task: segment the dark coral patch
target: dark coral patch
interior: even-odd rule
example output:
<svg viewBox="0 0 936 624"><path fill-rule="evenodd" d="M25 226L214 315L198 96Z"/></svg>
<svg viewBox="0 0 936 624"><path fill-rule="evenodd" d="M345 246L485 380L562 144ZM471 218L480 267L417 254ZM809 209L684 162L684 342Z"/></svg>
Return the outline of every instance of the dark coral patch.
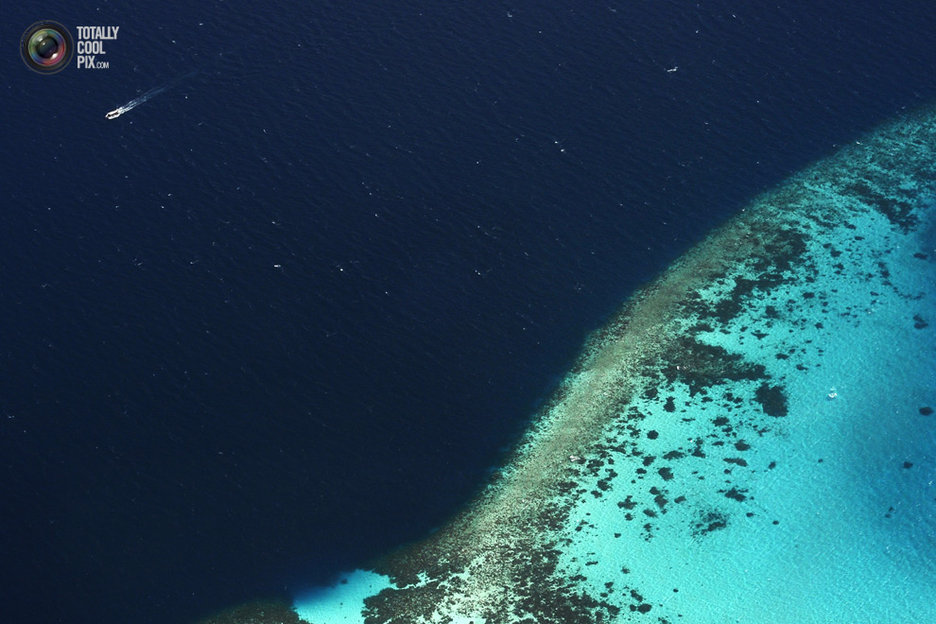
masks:
<svg viewBox="0 0 936 624"><path fill-rule="evenodd" d="M636 502L633 501L631 496L629 494L624 501L617 502L618 507L621 508L631 510L636 506Z"/></svg>
<svg viewBox="0 0 936 624"><path fill-rule="evenodd" d="M766 383L762 383L758 388L755 394L755 400L760 403L764 412L770 416L777 417L783 417L788 414L787 399L785 394L780 386L771 386Z"/></svg>
<svg viewBox="0 0 936 624"><path fill-rule="evenodd" d="M743 502L747 499L746 490L736 488L732 488L724 492L725 497L735 500L739 502Z"/></svg>
<svg viewBox="0 0 936 624"><path fill-rule="evenodd" d="M697 536L701 536L717 530L724 529L727 525L727 516L721 512L711 511L701 515L693 525L693 535Z"/></svg>
<svg viewBox="0 0 936 624"><path fill-rule="evenodd" d="M888 197L873 188L865 181L859 181L846 188L865 203L888 219L890 223L898 227L904 232L908 232L915 228L920 220L912 213L912 204L904 200Z"/></svg>
<svg viewBox="0 0 936 624"><path fill-rule="evenodd" d="M691 397L704 392L706 388L731 381L752 380L762 380L765 376L765 369L763 365L750 363L744 360L740 354L730 352L722 347L704 344L690 337L682 337L677 342L674 352L669 359L680 364L666 367L662 372L670 384L678 380L688 385Z"/></svg>

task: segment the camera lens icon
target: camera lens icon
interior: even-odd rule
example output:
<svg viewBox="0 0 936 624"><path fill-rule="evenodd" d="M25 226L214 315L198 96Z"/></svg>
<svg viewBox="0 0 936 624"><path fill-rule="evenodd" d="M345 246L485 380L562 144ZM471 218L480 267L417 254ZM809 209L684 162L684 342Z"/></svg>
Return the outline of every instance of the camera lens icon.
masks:
<svg viewBox="0 0 936 624"><path fill-rule="evenodd" d="M74 41L69 31L59 23L51 21L40 21L29 27L24 33L20 42L20 50L22 58L28 67L42 74L53 74L65 68L69 63L75 51Z"/></svg>

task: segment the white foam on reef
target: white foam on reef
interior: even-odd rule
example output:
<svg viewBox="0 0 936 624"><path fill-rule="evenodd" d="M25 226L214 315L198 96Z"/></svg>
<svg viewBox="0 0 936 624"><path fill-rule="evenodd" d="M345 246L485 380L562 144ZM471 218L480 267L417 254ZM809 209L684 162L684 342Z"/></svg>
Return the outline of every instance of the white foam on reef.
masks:
<svg viewBox="0 0 936 624"><path fill-rule="evenodd" d="M936 621L936 417L919 411L936 403L936 253L932 239L936 177L936 111L927 111L883 128L769 192L687 254L627 304L607 329L597 332L502 471L476 501L438 532L375 563L376 572L349 577L347 585L296 602L298 612L309 622L366 622L379 622L472 622L480 624L661 621L783 623L846 621Z"/></svg>

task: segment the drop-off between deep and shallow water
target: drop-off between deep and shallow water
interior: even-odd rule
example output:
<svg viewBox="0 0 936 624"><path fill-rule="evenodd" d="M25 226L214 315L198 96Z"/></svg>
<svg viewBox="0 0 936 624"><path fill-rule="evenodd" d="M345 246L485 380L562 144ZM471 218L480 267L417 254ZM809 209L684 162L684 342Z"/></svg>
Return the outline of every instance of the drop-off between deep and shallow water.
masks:
<svg viewBox="0 0 936 624"><path fill-rule="evenodd" d="M530 624L616 622L899 622L936 620L936 485L936 382L933 365L936 352L936 210L936 111L926 110L882 128L764 194L633 297L607 327L597 332L505 465L478 498L441 530L345 578L343 584L297 597L297 614L307 622ZM241 609L238 618L217 617L215 621L275 621Z"/></svg>

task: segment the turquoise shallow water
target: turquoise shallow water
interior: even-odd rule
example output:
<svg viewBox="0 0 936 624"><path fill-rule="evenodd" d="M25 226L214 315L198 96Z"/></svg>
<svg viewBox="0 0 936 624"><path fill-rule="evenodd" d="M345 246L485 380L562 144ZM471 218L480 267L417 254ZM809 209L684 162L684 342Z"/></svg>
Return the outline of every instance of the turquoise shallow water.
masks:
<svg viewBox="0 0 936 624"><path fill-rule="evenodd" d="M376 563L373 571L354 573L335 589L299 597L295 609L308 622L626 622L883 622L936 621L936 388L936 252L934 218L936 112L925 111L877 130L763 195L628 302L610 326L595 335L511 459L484 493L441 531Z"/></svg>
<svg viewBox="0 0 936 624"><path fill-rule="evenodd" d="M936 100L935 4L922 2L631 3L283 2L263 13L246 0L149 6L77 1L50 6L29 2L3 5L8 42L37 20L120 26L120 38L105 45L111 69L36 76L11 46L0 61L6 81L0 324L5 365L0 373L4 621L103 624L187 622L253 597L292 599L354 567L373 567L411 587L370 604L401 622L477 613L489 621L611 619L666 617L696 608L691 586L671 592L672 572L642 562L687 534L705 575L706 542L746 527L762 541L787 530L756 463L789 424L761 417L762 404L785 388L790 421L797 417L792 386L830 368L800 371L740 349L771 341L734 325L729 336L719 332L729 304L696 337L751 362L735 372L739 406L726 396L726 375L692 394L682 367L656 373L652 367L687 349L696 369L721 352L667 339L664 324L682 313L678 297L637 296L621 318L640 319L597 336L563 390L512 462L501 462L597 328L624 300L760 193L906 107ZM360 621L365 600L381 592L357 577L318 597L340 608L325 615L315 599L309 619ZM892 498L894 479L922 476L921 461L887 450L912 468L878 474L893 529L918 526ZM195 70L200 72L113 121L104 112ZM795 466L781 445L764 479L788 480ZM843 406L857 395L840 376L816 384L821 398L835 382ZM503 478L473 502L494 464L504 465ZM435 539L374 561L438 528ZM712 273L685 287L707 292L717 276ZM854 495L826 489L854 509ZM685 549L672 551L674 562L692 561ZM733 433L711 421L733 418Z"/></svg>

